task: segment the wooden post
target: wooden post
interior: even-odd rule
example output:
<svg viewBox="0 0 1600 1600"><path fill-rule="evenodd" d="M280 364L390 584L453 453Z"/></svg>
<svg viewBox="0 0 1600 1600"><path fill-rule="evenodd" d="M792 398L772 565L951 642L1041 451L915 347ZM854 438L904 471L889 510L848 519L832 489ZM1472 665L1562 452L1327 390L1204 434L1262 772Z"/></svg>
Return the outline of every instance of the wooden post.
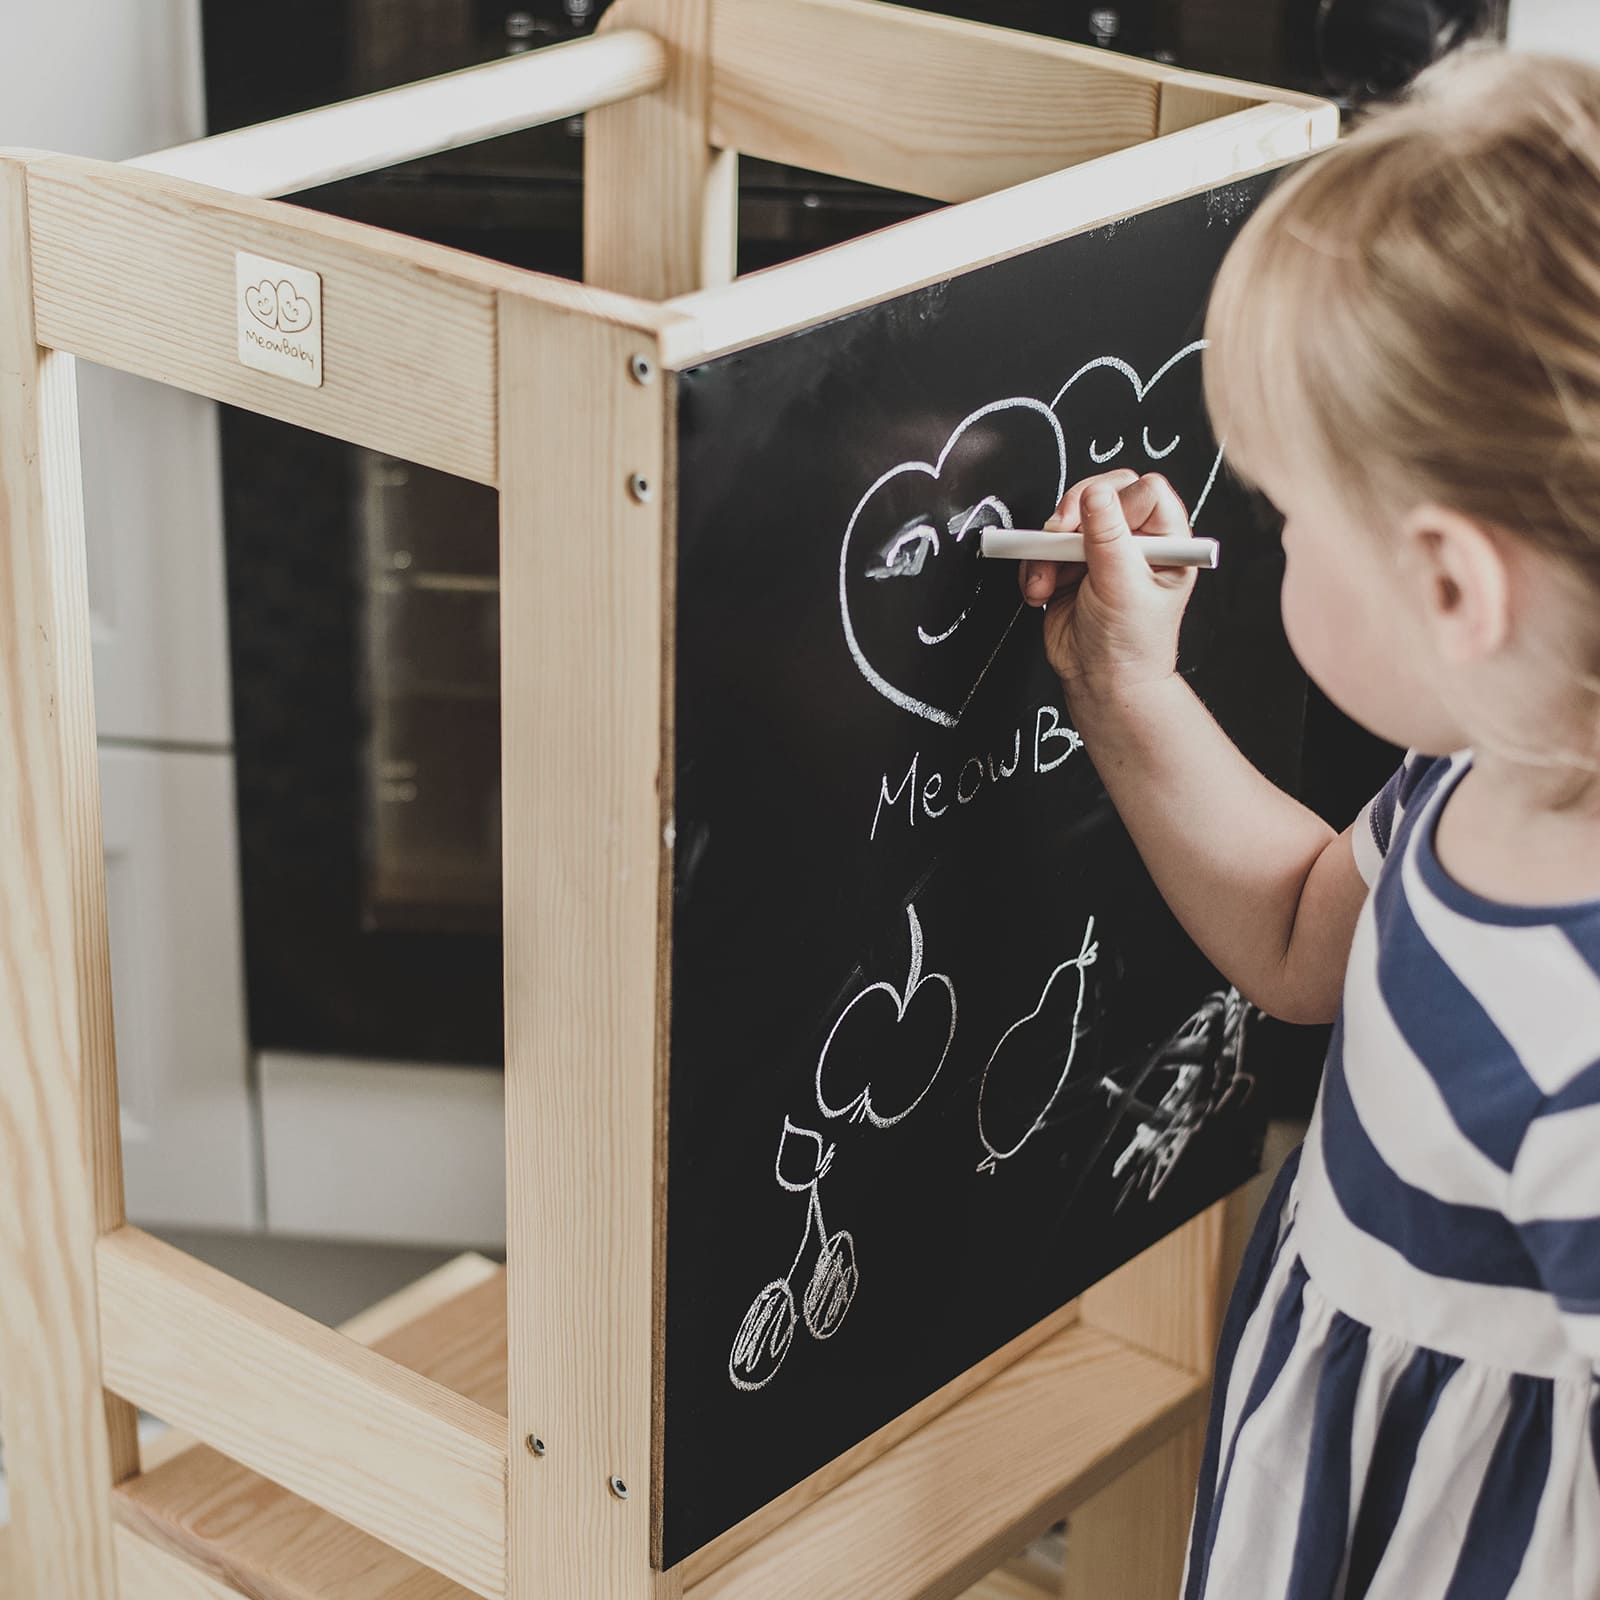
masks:
<svg viewBox="0 0 1600 1600"><path fill-rule="evenodd" d="M1204 1441L1205 1421L1187 1426L1076 1509L1069 1518L1062 1600L1144 1600L1148 1596L1176 1596L1182 1577L1194 1494ZM1241 1190L1200 1215L1084 1294L1083 1319L1186 1370L1205 1375L1211 1371L1223 1313L1237 1268L1236 1239L1242 1235L1241 1216L1249 1201Z"/></svg>
<svg viewBox="0 0 1600 1600"><path fill-rule="evenodd" d="M27 209L27 161L0 156L0 840L6 841L0 876L0 1389L13 1517L13 1574L23 1596L116 1600L109 1497L112 1484L138 1471L133 1411L102 1393L94 1261L95 1237L121 1224L123 1204L73 359L36 345Z"/></svg>
<svg viewBox="0 0 1600 1600"><path fill-rule="evenodd" d="M670 75L661 89L591 111L586 117L585 213L585 281L648 299L661 300L730 281L734 272L737 197L736 154L712 148L710 122L712 60L710 44L712 0L616 0L601 27L645 28L668 43Z"/></svg>
<svg viewBox="0 0 1600 1600"><path fill-rule="evenodd" d="M673 487L668 447L672 386L653 332L505 294L500 301L502 771L506 1018L509 1405L508 1600L665 1600L682 1594L680 1577L652 1573L658 1149L658 944L670 779L670 670L664 667Z"/></svg>

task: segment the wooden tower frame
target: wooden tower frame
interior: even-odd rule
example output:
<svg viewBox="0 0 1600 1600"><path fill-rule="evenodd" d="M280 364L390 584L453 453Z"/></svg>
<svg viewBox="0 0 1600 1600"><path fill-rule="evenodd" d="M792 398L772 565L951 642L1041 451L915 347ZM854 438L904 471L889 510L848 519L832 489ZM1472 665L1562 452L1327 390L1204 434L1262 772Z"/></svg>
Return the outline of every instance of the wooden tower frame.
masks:
<svg viewBox="0 0 1600 1600"><path fill-rule="evenodd" d="M1214 1210L672 1571L652 1566L664 1159L665 891L670 882L675 373L687 366L1301 155L1337 136L1331 104L867 0L617 0L599 36L117 165L23 151L0 156L0 1341L14 1587L30 1600L377 1600L710 1600L953 1595L1066 1509L1077 1507L1069 1594L1141 1597L1173 1582L1216 1323L1222 1220ZM124 1224L74 382L78 356L498 487L501 496L508 1268L466 1259L340 1333L327 1329ZM563 282L265 198L572 113L587 112L586 284ZM732 282L738 151L962 204L766 272ZM314 268L322 283L324 381L313 388L240 364L234 257L241 251ZM140 1463L135 1406L201 1441ZM1124 1543L1117 1513L1141 1518Z"/></svg>

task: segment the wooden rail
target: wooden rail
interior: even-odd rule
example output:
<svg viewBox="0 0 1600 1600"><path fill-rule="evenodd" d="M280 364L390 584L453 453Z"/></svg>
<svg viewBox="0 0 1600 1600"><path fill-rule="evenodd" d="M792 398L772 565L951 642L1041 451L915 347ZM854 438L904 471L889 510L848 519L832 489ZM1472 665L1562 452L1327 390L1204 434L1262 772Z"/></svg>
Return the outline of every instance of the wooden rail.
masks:
<svg viewBox="0 0 1600 1600"><path fill-rule="evenodd" d="M651 329L682 319L655 305L271 200L224 194L209 187L116 164L57 157L33 162L28 169L29 221L32 235L36 337L40 344L490 485L498 482L496 294L505 291L609 322ZM238 358L236 254L243 251L320 273L323 311L323 385L311 388L243 365ZM292 507L295 485L285 484L286 506Z"/></svg>
<svg viewBox="0 0 1600 1600"><path fill-rule="evenodd" d="M657 89L668 79L668 52L661 39L637 28L543 47L512 58L473 67L159 151L122 163L129 167L187 179L238 194L266 197L281 195L561 119Z"/></svg>
<svg viewBox="0 0 1600 1600"><path fill-rule="evenodd" d="M107 1388L489 1600L505 1595L505 1499L507 1432L505 1419L130 1227L102 1237L97 1248L101 1347Z"/></svg>
<svg viewBox="0 0 1600 1600"><path fill-rule="evenodd" d="M676 297L666 305L685 319L663 339L669 365L681 367L821 321L1274 165L1332 142L1338 131L1337 107L1314 101L1310 106L1262 104L1174 133L952 208L925 215L711 289Z"/></svg>

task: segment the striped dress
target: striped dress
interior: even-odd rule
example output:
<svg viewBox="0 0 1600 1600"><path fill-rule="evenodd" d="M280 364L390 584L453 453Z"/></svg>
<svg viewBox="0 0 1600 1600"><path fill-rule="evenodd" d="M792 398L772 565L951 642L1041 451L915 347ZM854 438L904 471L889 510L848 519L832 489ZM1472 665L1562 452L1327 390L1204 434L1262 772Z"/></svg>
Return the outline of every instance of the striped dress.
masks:
<svg viewBox="0 0 1600 1600"><path fill-rule="evenodd" d="M1372 891L1360 916L1318 1105L1300 1157L1286 1166L1249 1250L1223 1332L1183 1600L1598 1600L1600 1591L1600 901L1522 908L1481 899L1445 875L1432 844L1436 818L1469 758L1409 757L1355 829L1357 863Z"/></svg>

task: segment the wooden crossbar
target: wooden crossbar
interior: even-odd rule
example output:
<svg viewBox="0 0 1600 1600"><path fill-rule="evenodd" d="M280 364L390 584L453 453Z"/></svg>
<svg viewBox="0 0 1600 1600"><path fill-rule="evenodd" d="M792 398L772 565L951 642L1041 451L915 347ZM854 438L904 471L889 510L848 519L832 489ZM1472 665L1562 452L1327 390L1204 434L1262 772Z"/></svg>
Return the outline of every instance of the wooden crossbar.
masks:
<svg viewBox="0 0 1600 1600"><path fill-rule="evenodd" d="M366 225L117 164L58 157L31 162L27 180L33 260L36 337L41 344L486 484L498 482L496 294L507 291L608 322L650 329L679 320L658 305L498 263ZM323 384L313 388L244 366L238 359L236 254L240 251L314 270L322 277Z"/></svg>
<svg viewBox="0 0 1600 1600"><path fill-rule="evenodd" d="M109 1389L489 1600L505 1596L507 1427L505 1419L249 1288L134 1228L123 1228L100 1239L96 1254L104 1380Z"/></svg>
<svg viewBox="0 0 1600 1600"><path fill-rule="evenodd" d="M1256 106L973 201L955 209L933 212L714 288L679 296L666 305L685 319L663 340L668 363L677 368L798 329L1192 193L1305 154L1337 138L1338 109L1319 101L1309 108L1272 104Z"/></svg>
<svg viewBox="0 0 1600 1600"><path fill-rule="evenodd" d="M163 150L123 163L130 167L198 181L230 192L261 197L277 196L554 121L660 88L668 76L668 53L663 41L642 29L624 29L559 44Z"/></svg>
<svg viewBox="0 0 1600 1600"><path fill-rule="evenodd" d="M713 11L712 138L720 146L940 200L969 200L1269 99L1262 88L1008 29L860 0L715 0ZM1270 99L1310 106L1312 98L1273 91Z"/></svg>

